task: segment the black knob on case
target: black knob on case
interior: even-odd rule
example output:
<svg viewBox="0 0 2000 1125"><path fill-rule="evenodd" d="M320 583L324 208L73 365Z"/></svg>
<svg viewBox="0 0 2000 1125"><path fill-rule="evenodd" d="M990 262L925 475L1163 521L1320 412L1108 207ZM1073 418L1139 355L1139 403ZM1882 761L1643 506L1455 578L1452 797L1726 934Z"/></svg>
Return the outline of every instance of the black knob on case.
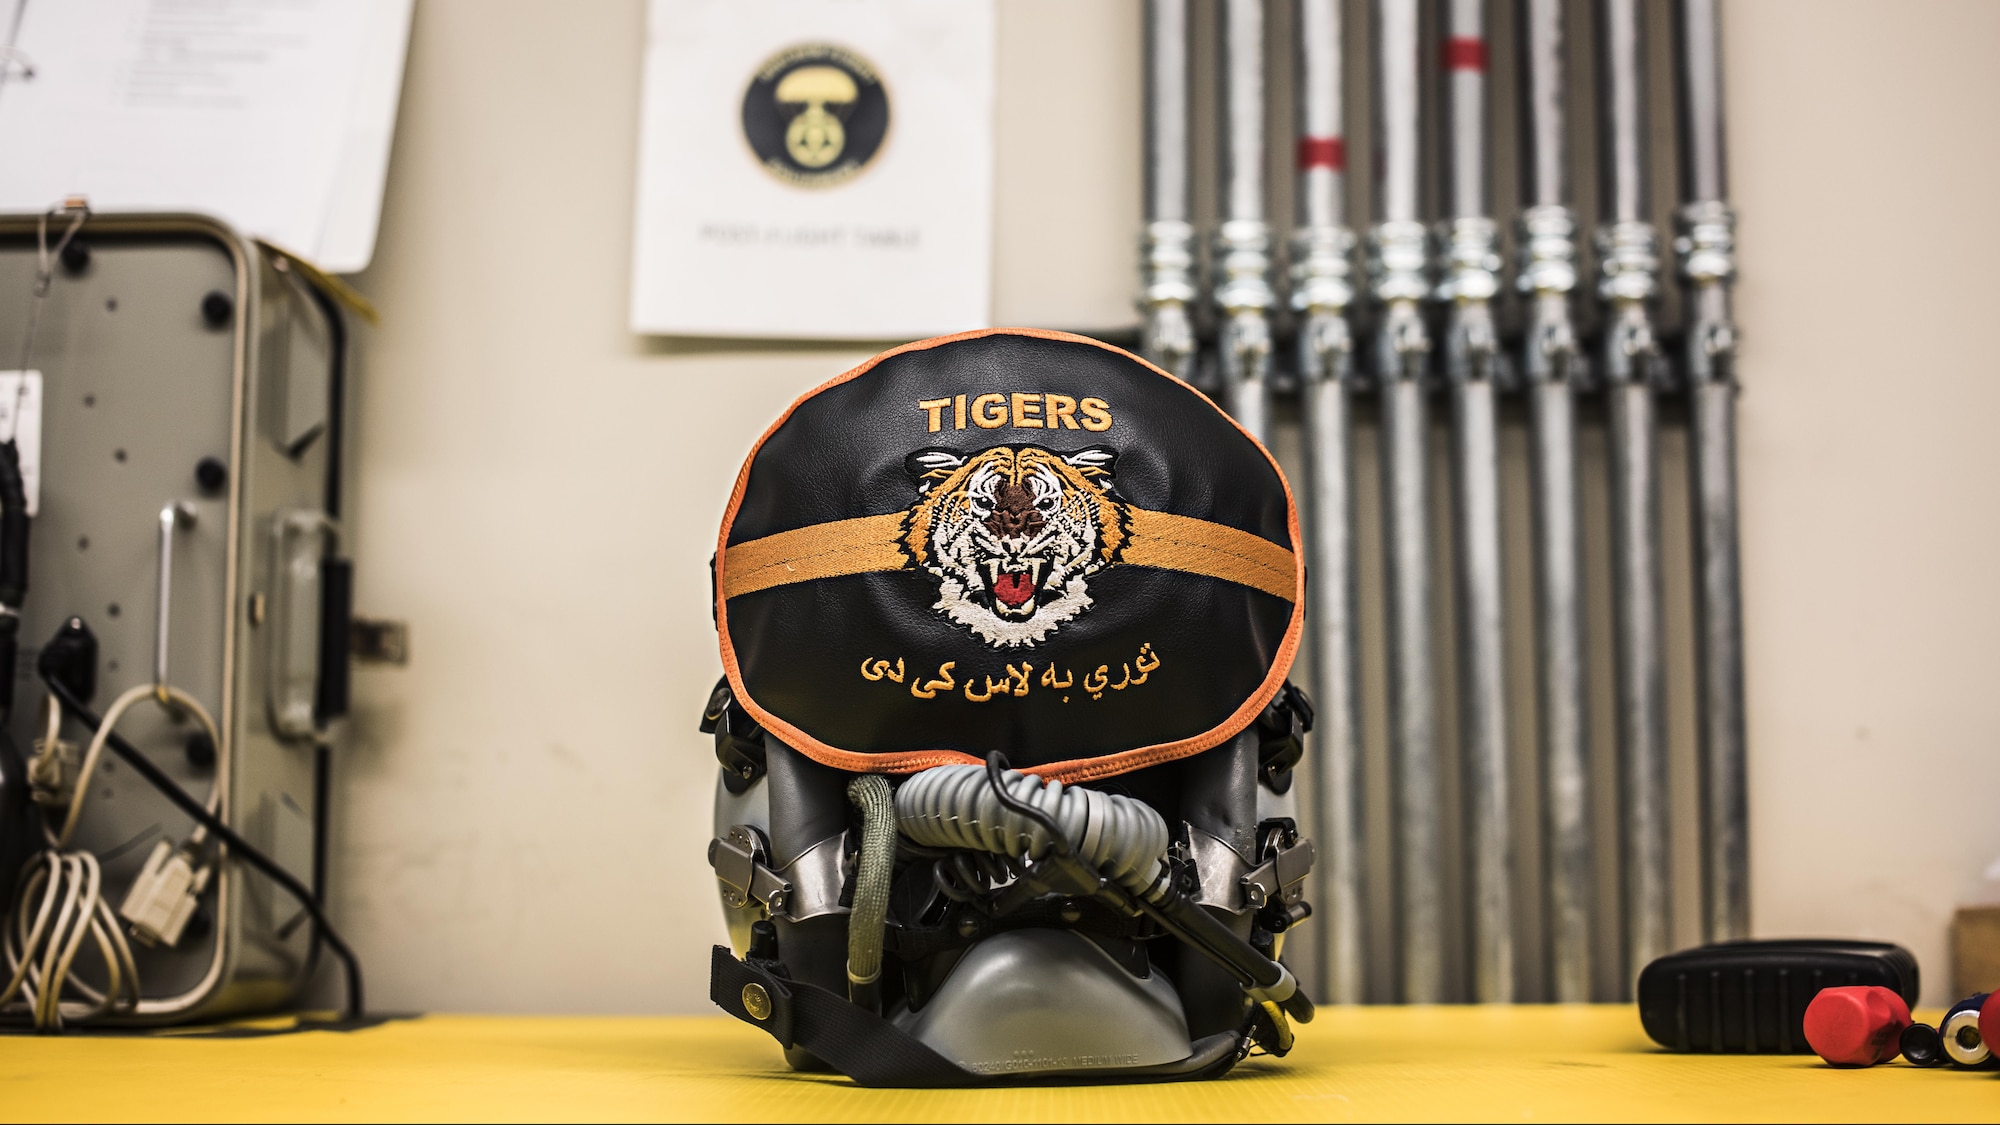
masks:
<svg viewBox="0 0 2000 1125"><path fill-rule="evenodd" d="M218 458L210 456L202 458L197 464L194 473L197 483L204 492L213 494L221 491L227 482L228 473L226 465Z"/></svg>
<svg viewBox="0 0 2000 1125"><path fill-rule="evenodd" d="M82 273L91 262L91 251L88 243L79 238L72 238L62 249L61 260L66 270L71 273Z"/></svg>
<svg viewBox="0 0 2000 1125"><path fill-rule="evenodd" d="M228 323L234 313L234 301L229 295L219 290L211 290L201 300L200 309L203 319L212 327L218 328Z"/></svg>
<svg viewBox="0 0 2000 1125"><path fill-rule="evenodd" d="M192 766L201 770L211 769L216 764L217 750L214 742L205 731L197 731L187 736L184 746L187 759Z"/></svg>

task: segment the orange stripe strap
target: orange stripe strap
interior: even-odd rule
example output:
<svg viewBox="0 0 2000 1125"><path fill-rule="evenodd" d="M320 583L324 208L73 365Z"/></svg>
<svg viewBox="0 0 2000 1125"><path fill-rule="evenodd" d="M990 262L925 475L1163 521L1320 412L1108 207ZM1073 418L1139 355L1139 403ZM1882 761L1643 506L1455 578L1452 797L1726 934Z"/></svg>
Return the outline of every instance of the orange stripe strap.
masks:
<svg viewBox="0 0 2000 1125"><path fill-rule="evenodd" d="M725 597L732 597L786 584L854 574L900 570L909 562L899 542L905 512L900 512L817 524L728 547L724 556Z"/></svg>
<svg viewBox="0 0 2000 1125"><path fill-rule="evenodd" d="M1204 575L1257 589L1287 601L1296 601L1296 568L1294 552L1253 534L1204 520L1137 508L1129 508L1131 539L1120 555L1120 563Z"/></svg>
<svg viewBox="0 0 2000 1125"><path fill-rule="evenodd" d="M914 567L900 543L907 512L827 522L727 547L723 561L724 597L729 598L787 584L855 574L895 571ZM1119 552L1118 564L1173 570L1215 578L1256 589L1287 601L1297 601L1296 558L1291 550L1250 533L1195 518L1129 507L1130 537Z"/></svg>

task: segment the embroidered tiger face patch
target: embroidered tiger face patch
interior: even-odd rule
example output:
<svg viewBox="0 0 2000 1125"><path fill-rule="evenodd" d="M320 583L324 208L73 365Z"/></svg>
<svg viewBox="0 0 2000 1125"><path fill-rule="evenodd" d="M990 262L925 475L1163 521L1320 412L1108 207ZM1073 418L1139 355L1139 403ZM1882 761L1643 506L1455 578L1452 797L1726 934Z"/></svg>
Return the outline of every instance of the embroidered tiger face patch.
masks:
<svg viewBox="0 0 2000 1125"><path fill-rule="evenodd" d="M919 450L905 462L920 494L904 523L902 546L914 563L939 579L939 599L932 608L996 648L1032 647L1092 606L1086 579L1116 561L1129 536L1129 515L1111 487L1116 451L1099 445L1063 455L1035 445L993 447L970 456L942 449Z"/></svg>

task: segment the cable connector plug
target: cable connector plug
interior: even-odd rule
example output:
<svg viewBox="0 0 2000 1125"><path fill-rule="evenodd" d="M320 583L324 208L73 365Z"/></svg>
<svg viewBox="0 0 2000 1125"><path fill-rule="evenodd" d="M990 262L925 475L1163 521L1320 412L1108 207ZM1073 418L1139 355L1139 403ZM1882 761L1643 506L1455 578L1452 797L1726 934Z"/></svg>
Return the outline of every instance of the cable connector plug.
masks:
<svg viewBox="0 0 2000 1125"><path fill-rule="evenodd" d="M34 741L32 754L26 765L31 798L39 805L47 809L66 809L75 798L81 749L77 743L59 738L41 738Z"/></svg>
<svg viewBox="0 0 2000 1125"><path fill-rule="evenodd" d="M154 847L119 911L128 924L133 936L147 945L173 947L179 942L212 875L212 866L196 866L191 851L162 839Z"/></svg>

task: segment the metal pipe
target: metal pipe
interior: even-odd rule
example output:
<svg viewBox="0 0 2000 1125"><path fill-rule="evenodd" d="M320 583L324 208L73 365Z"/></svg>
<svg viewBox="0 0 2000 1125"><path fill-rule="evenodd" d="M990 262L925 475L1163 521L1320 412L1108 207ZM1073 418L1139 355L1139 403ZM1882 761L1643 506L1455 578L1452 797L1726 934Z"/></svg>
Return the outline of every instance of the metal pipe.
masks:
<svg viewBox="0 0 2000 1125"><path fill-rule="evenodd" d="M1466 863L1474 998L1481 1002L1511 1002L1515 997L1515 961L1505 619L1496 389L1499 344L1490 304L1499 287L1498 227L1490 215L1491 134L1488 127L1487 0L1448 0L1441 64L1445 88L1447 217L1437 228L1443 272L1436 296L1449 307L1444 371L1450 383L1454 421L1454 505L1459 634L1461 751L1464 777Z"/></svg>
<svg viewBox="0 0 2000 1125"><path fill-rule="evenodd" d="M1727 203L1718 24L1715 0L1679 0L1677 22L1681 65L1678 85L1684 174L1676 244L1686 296L1686 362L1692 405L1691 492L1694 506L1697 683L1705 941L1723 941L1749 936L1747 778L1735 452L1736 342L1729 289L1734 275L1734 214Z"/></svg>
<svg viewBox="0 0 2000 1125"><path fill-rule="evenodd" d="M1361 728L1355 520L1351 471L1352 341L1346 312L1353 299L1350 264L1356 240L1344 223L1343 25L1340 0L1296 0L1296 227L1292 239L1292 305L1300 317L1297 360L1301 377L1303 442L1307 468L1309 515L1306 547L1313 580L1308 589L1315 655L1314 693L1317 699L1315 792L1310 799L1323 860L1313 872L1323 929L1318 976L1331 1003L1360 1004L1364 997L1365 790Z"/></svg>
<svg viewBox="0 0 2000 1125"><path fill-rule="evenodd" d="M1215 249L1215 298L1222 316L1220 351L1224 403L1240 425L1260 441L1269 440L1269 379L1272 343L1269 316L1277 301L1271 280L1271 231L1266 219L1264 170L1266 141L1264 53L1265 0L1221 0L1222 173L1223 220L1217 231Z"/></svg>
<svg viewBox="0 0 2000 1125"><path fill-rule="evenodd" d="M1599 291L1607 309L1601 368L1611 402L1614 622L1624 845L1623 876L1625 926L1623 987L1628 990L1641 967L1670 948L1671 924L1664 674L1655 382L1659 359L1648 307L1657 291L1658 240L1649 216L1644 23L1638 0L1599 0L1604 223L1597 232L1600 273Z"/></svg>
<svg viewBox="0 0 2000 1125"><path fill-rule="evenodd" d="M1184 379L1190 377L1197 343L1190 310L1199 296L1195 273L1195 232L1191 221L1190 130L1189 0L1145 0L1145 226L1141 242L1141 290L1139 303L1144 315L1142 353L1160 367Z"/></svg>
<svg viewBox="0 0 2000 1125"><path fill-rule="evenodd" d="M1521 76L1525 122L1522 138L1527 150L1522 165L1524 206L1528 208L1570 205L1568 93L1568 51L1563 0L1519 0L1517 38L1521 53Z"/></svg>
<svg viewBox="0 0 2000 1125"><path fill-rule="evenodd" d="M1296 0L1295 33L1296 220L1300 231L1340 227L1346 223L1344 66L1345 32L1341 0Z"/></svg>
<svg viewBox="0 0 2000 1125"><path fill-rule="evenodd" d="M1586 620L1576 456L1575 398L1583 373L1569 303L1577 282L1577 221L1570 207L1567 54L1562 0L1519 0L1519 36L1526 117L1523 198L1526 205L1518 225L1519 287L1528 300L1529 323L1523 358L1531 408L1537 631L1537 671L1544 834L1545 935L1551 999L1568 1004L1591 999L1593 873L1591 839Z"/></svg>
<svg viewBox="0 0 2000 1125"><path fill-rule="evenodd" d="M1371 292L1382 307L1374 349L1374 371L1381 395L1388 644L1390 741L1395 773L1396 867L1402 1000L1423 1003L1443 1001L1443 919L1441 806L1431 630L1434 607L1428 513L1426 376L1430 342L1419 304L1430 294L1425 227L1419 219L1419 0L1374 0L1378 220L1369 235Z"/></svg>

